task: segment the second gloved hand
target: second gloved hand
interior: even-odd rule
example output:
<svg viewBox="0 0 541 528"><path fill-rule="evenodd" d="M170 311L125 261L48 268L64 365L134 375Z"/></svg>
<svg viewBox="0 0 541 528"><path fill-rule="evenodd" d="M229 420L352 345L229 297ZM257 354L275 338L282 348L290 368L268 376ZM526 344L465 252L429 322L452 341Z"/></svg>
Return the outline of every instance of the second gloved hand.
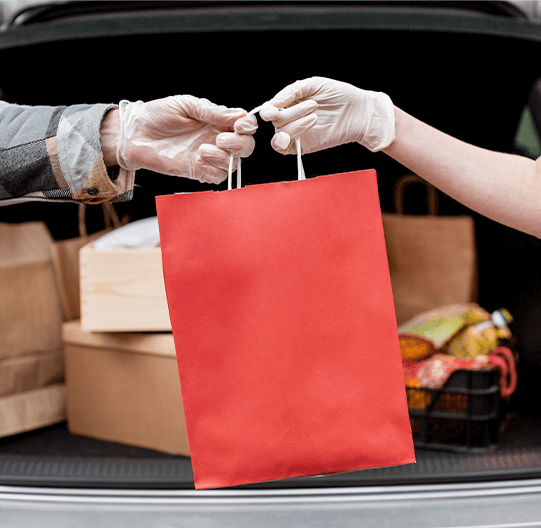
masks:
<svg viewBox="0 0 541 528"><path fill-rule="evenodd" d="M313 77L295 82L282 90L263 106L260 112L261 119L274 123L276 133L271 142L274 149L282 154L291 154L296 152L294 138L301 137L302 153L314 152L347 143L357 142L374 152L386 148L394 141L395 133L394 104L385 93L362 90L350 84L322 77Z"/></svg>
<svg viewBox="0 0 541 528"><path fill-rule="evenodd" d="M120 166L127 169L137 169L144 168L167 175L183 177L209 183L220 183L226 179L229 157L248 157L256 146L252 134L257 130L257 122L254 116L246 116L247 112L241 109L215 105L206 99L202 99L189 95L178 95L147 102L138 101L134 102L122 101L119 106L120 130L117 141L117 158Z"/></svg>

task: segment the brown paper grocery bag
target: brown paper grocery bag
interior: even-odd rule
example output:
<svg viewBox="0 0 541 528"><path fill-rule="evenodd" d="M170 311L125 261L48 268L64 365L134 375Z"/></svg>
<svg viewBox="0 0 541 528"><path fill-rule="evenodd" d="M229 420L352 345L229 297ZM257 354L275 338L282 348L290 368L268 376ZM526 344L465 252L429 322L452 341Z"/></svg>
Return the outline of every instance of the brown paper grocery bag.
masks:
<svg viewBox="0 0 541 528"><path fill-rule="evenodd" d="M64 384L54 384L48 386L0 398L0 437L8 436L25 432L61 422L66 420L66 392Z"/></svg>
<svg viewBox="0 0 541 528"><path fill-rule="evenodd" d="M61 331L62 315L57 292L51 257L54 243L46 225L40 221L18 224L0 223L0 359L32 353L47 352L62 349Z"/></svg>
<svg viewBox="0 0 541 528"><path fill-rule="evenodd" d="M0 223L0 437L17 434L66 420L65 387L63 383L64 374L61 332L62 315L52 261L54 242L45 224L41 222L30 222L18 224Z"/></svg>
<svg viewBox="0 0 541 528"><path fill-rule="evenodd" d="M64 378L64 363L63 350L59 350L48 352L40 352L36 354L32 354L0 360L0 397L16 394L57 383L63 382Z"/></svg>
<svg viewBox="0 0 541 528"><path fill-rule="evenodd" d="M397 321L399 325L420 313L442 305L464 303L475 300L476 262L476 251L473 219L468 216L439 216L437 208L437 190L418 176L411 174L400 178L397 182L394 193L394 199L396 214L383 213L383 222ZM428 214L424 216L404 214L404 189L412 183L420 183L425 187L427 194Z"/></svg>

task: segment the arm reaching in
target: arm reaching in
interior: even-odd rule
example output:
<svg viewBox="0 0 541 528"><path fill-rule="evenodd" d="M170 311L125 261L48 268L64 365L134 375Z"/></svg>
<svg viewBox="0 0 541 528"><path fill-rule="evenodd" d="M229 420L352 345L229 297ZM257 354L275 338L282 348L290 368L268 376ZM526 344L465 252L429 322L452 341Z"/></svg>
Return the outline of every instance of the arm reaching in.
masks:
<svg viewBox="0 0 541 528"><path fill-rule="evenodd" d="M384 152L453 198L470 208L498 222L535 236L541 239L541 158L534 160L520 156L486 150L461 141L433 128L395 107L396 125L396 139Z"/></svg>
<svg viewBox="0 0 541 528"><path fill-rule="evenodd" d="M316 77L294 83L281 91L265 105L260 114L264 120L274 122L276 133L271 143L276 151L288 154L295 152L294 137L302 136L303 152L309 153L350 142L358 142L373 151L381 150L403 165L464 205L498 222L541 238L541 158L536 161L519 156L486 150L463 142L427 125L393 105L389 97L384 94L362 90L346 83L324 78Z"/></svg>
<svg viewBox="0 0 541 528"><path fill-rule="evenodd" d="M245 157L251 154L255 145L252 135L257 130L257 121L241 109L232 109L190 96L174 96L159 100L133 103L122 102L119 109L115 104L76 105L68 106L23 106L0 101L0 206L37 200L92 203L125 201L132 199L135 169L145 168L171 175L218 183L226 179L229 157Z"/></svg>

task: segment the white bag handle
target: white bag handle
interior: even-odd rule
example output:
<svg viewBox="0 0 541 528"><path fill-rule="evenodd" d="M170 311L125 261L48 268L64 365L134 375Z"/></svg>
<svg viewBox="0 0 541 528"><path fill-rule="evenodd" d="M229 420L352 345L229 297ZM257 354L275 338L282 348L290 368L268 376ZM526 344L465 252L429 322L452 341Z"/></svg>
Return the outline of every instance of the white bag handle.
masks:
<svg viewBox="0 0 541 528"><path fill-rule="evenodd" d="M305 180L306 178L302 160L301 146L300 137L296 137L295 141L297 156L297 164L298 180ZM228 176L228 190L232 189L233 160L234 159L231 155L229 159ZM237 189L241 188L242 184L241 171L241 158L238 158L237 177L237 183L236 187ZM261 108L261 106L258 106L248 113L247 115L253 115L258 112Z"/></svg>

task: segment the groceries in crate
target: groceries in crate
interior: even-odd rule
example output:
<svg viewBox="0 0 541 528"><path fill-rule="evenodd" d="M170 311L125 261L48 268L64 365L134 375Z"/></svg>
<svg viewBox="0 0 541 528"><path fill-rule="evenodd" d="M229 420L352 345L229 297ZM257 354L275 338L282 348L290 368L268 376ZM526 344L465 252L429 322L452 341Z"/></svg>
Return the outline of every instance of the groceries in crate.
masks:
<svg viewBox="0 0 541 528"><path fill-rule="evenodd" d="M443 387L452 373L458 370L485 370L497 367L500 372L500 390L502 397L509 398L516 388L517 378L512 352L506 347L497 347L488 354L483 354L471 359L464 360L450 355L438 353L424 360L414 362L406 360L403 362L406 386L433 389L439 389Z"/></svg>
<svg viewBox="0 0 541 528"><path fill-rule="evenodd" d="M501 419L505 414L502 398L508 399L516 388L517 380L514 353L505 345L513 340L508 324L512 321L511 315L503 309L491 314L474 303L445 306L420 314L398 328L412 433L416 447L463 451L491 448L499 439Z"/></svg>
<svg viewBox="0 0 541 528"><path fill-rule="evenodd" d="M464 305L454 305L440 308L421 314L398 328L406 386L430 389L441 389L452 373L460 369L475 370L486 370L496 367L500 372L500 389L502 397L507 398L515 391L517 381L514 356L510 349L502 345L502 341L509 340L512 336L508 326L513 319L506 309L497 310L491 314L476 304L471 303ZM419 402L412 402L415 408L419 408Z"/></svg>

